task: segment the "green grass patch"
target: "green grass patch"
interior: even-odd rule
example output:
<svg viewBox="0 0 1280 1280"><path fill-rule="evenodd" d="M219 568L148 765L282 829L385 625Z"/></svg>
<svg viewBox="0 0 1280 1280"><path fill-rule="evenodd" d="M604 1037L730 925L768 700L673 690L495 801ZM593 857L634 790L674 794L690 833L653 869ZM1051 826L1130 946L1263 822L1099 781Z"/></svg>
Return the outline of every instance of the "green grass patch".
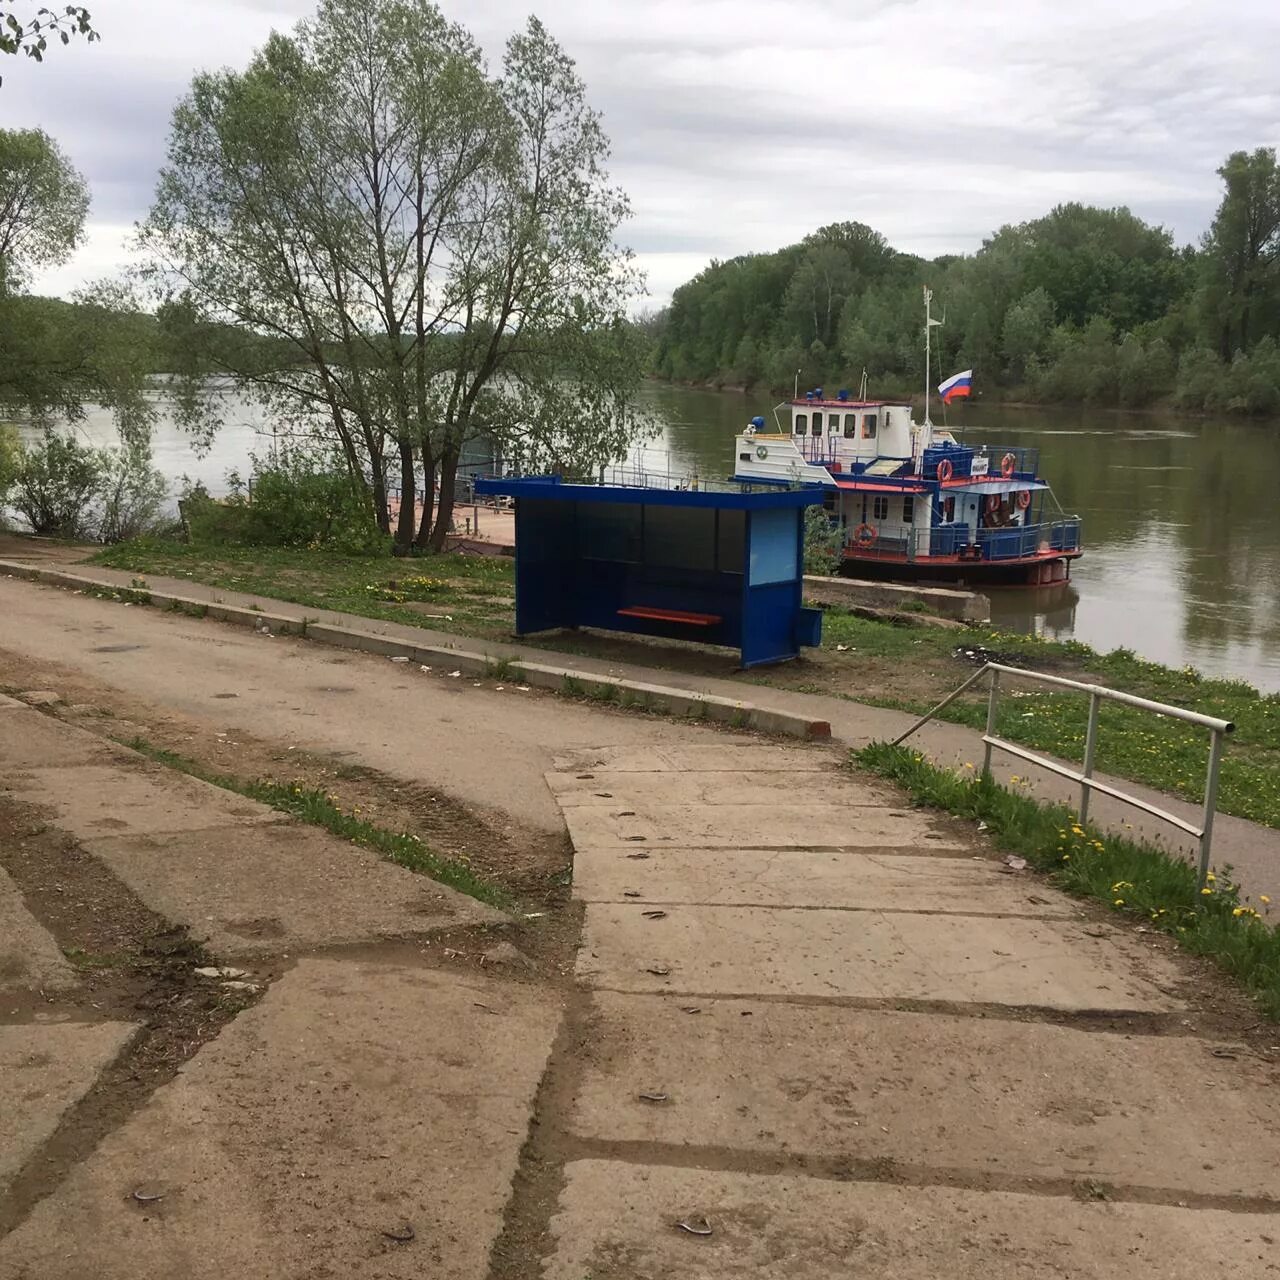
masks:
<svg viewBox="0 0 1280 1280"><path fill-rule="evenodd" d="M92 557L92 563L125 571L187 579L217 588L289 601L301 605L433 629L491 638L509 635L512 628L514 579L511 561L500 557L445 554L408 562L303 549L191 544L163 539L145 538L104 548Z"/></svg>
<svg viewBox="0 0 1280 1280"><path fill-rule="evenodd" d="M1271 903L1263 897L1256 905L1241 895L1228 867L1215 871L1205 890L1198 887L1196 870L1188 862L1153 847L1103 833L1089 825L1081 825L1072 810L1060 805L1047 805L981 777L965 775L937 767L907 748L876 742L852 754L855 762L903 786L917 805L940 809L983 824L998 847L1018 854L1066 891L1103 902L1112 910L1174 937L1187 950L1213 959L1251 994L1269 1018L1280 1021L1280 931L1269 919Z"/></svg>
<svg viewBox="0 0 1280 1280"><path fill-rule="evenodd" d="M158 762L222 788L246 796L352 842L373 850L391 861L498 908L511 906L507 893L472 870L464 859L448 858L430 849L419 837L382 828L358 816L358 812L341 810L332 794L300 783L261 779L246 782L205 768L199 763L135 737L124 744Z"/></svg>

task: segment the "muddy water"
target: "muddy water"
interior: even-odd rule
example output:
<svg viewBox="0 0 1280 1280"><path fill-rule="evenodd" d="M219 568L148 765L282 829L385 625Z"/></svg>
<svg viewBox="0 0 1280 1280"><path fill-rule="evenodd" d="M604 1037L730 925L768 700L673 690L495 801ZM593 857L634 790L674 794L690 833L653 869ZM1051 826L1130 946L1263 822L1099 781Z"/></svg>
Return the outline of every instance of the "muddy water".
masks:
<svg viewBox="0 0 1280 1280"><path fill-rule="evenodd" d="M1039 447L1041 470L1065 510L1083 516L1086 552L1065 589L989 588L996 625L1061 638L1075 637L1103 650L1125 645L1154 660L1242 678L1268 690L1280 690L1280 504L1275 495L1280 469L1280 425L1153 415L1122 415L1092 410L994 409L974 403L952 412L950 425L963 427L967 441ZM756 412L773 422L769 398L648 385L642 395L655 435L635 453L649 466L724 476L732 466L731 436ZM270 427L255 408L228 397L223 430L209 455L197 457L183 432L163 418L154 437L156 465L176 483L183 475L205 482L212 492L224 491L228 470L250 471L250 452L270 452ZM96 444L115 442L109 416L91 413L79 433Z"/></svg>

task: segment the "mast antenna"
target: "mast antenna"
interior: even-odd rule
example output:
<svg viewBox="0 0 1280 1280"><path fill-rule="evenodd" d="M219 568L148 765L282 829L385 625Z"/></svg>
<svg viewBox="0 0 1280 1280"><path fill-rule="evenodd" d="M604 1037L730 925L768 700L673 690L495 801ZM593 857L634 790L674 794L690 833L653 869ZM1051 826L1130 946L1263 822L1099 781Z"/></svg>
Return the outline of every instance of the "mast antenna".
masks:
<svg viewBox="0 0 1280 1280"><path fill-rule="evenodd" d="M932 291L926 284L923 288L925 312L925 336L926 340L925 365L925 389L924 414L922 426L928 428L932 426L930 415L931 363L931 327L943 325L945 318L941 320L933 319L931 314Z"/></svg>

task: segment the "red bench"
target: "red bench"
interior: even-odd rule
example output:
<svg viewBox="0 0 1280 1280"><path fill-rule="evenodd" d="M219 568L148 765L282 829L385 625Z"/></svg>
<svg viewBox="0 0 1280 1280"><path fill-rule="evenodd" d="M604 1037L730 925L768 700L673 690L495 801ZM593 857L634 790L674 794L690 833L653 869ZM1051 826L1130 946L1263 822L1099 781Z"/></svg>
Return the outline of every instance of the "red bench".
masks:
<svg viewBox="0 0 1280 1280"><path fill-rule="evenodd" d="M722 617L718 615L653 608L645 606L630 606L617 610L619 616L631 617L640 619L678 623L706 627L713 626L722 622Z"/></svg>

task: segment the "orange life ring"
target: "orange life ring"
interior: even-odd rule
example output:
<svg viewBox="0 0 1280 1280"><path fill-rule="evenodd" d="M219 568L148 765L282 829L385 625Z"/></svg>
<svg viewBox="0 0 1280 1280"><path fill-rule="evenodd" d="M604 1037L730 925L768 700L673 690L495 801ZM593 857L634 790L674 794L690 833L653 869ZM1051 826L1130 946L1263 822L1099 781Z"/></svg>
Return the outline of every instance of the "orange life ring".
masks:
<svg viewBox="0 0 1280 1280"><path fill-rule="evenodd" d="M939 482L944 483L952 478L954 471L952 463L949 459L944 458L937 463L936 471L936 475Z"/></svg>
<svg viewBox="0 0 1280 1280"><path fill-rule="evenodd" d="M986 497L986 507L987 511L993 513L999 510L1002 504L1002 500L1000 494L992 493Z"/></svg>
<svg viewBox="0 0 1280 1280"><path fill-rule="evenodd" d="M859 523L854 532L854 540L857 545L863 547L869 547L874 544L878 537L878 531L875 526L865 523Z"/></svg>
<svg viewBox="0 0 1280 1280"><path fill-rule="evenodd" d="M1024 510L1030 506L1031 502L1031 492L1027 490L1018 491L1016 501L1019 508Z"/></svg>
<svg viewBox="0 0 1280 1280"><path fill-rule="evenodd" d="M1011 452L1005 454L1001 461L1000 468L1002 476L1006 478L1012 477L1015 471L1017 463L1016 457Z"/></svg>

